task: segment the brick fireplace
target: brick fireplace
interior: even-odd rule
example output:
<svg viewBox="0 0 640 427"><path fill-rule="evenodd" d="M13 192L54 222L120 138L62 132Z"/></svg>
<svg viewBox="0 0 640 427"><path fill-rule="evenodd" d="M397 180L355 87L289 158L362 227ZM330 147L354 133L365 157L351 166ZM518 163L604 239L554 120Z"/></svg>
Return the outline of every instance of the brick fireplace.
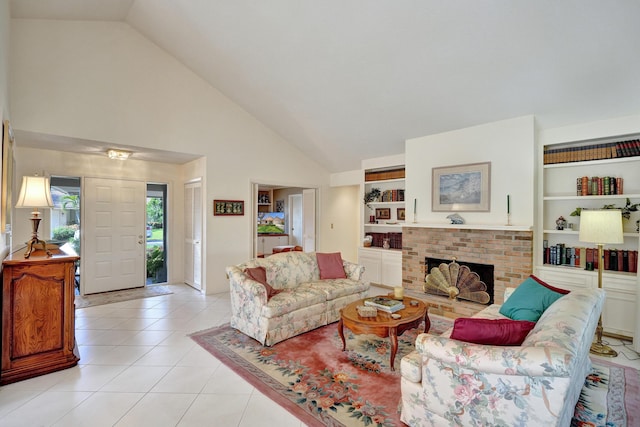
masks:
<svg viewBox="0 0 640 427"><path fill-rule="evenodd" d="M462 228L466 226L415 226L403 227L403 255L402 259L403 285L408 294L424 300L428 303L430 312L452 318L470 316L483 309L484 305L471 302L450 300L446 297L425 294L423 290L423 285L426 274L425 257L452 260L454 256L459 261L494 265L494 303L502 304L505 287L516 287L533 272L533 233L531 229L517 227L477 226Z"/></svg>

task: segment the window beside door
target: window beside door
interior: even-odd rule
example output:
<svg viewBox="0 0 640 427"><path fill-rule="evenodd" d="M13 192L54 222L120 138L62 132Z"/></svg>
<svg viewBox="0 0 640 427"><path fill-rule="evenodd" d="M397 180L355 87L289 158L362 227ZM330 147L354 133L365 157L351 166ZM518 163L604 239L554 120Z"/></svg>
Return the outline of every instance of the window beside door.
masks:
<svg viewBox="0 0 640 427"><path fill-rule="evenodd" d="M146 242L146 284L167 283L166 234L166 208L167 184L147 184L146 211L146 228L145 232Z"/></svg>

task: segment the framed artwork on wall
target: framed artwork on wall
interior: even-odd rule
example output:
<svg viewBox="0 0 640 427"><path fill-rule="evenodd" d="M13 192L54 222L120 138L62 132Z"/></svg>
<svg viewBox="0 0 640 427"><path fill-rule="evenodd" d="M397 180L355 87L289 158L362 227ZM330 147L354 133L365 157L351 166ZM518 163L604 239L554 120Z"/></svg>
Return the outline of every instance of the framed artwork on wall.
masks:
<svg viewBox="0 0 640 427"><path fill-rule="evenodd" d="M490 176L491 162L470 164L432 168L432 211L452 212L486 212L490 211Z"/></svg>
<svg viewBox="0 0 640 427"><path fill-rule="evenodd" d="M397 220L402 221L406 220L405 219L405 208L397 208Z"/></svg>
<svg viewBox="0 0 640 427"><path fill-rule="evenodd" d="M386 220L390 219L390 208L377 208L375 209L376 219L379 220Z"/></svg>
<svg viewBox="0 0 640 427"><path fill-rule="evenodd" d="M244 215L244 201L232 200L214 200L213 205L213 212L214 216L239 216Z"/></svg>

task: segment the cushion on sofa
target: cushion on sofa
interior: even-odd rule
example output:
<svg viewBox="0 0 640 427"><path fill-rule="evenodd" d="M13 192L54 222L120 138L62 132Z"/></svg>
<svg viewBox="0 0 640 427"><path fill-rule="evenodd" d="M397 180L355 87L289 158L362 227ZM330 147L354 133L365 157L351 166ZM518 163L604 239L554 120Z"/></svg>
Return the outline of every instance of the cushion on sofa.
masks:
<svg viewBox="0 0 640 427"><path fill-rule="evenodd" d="M514 320L526 320L536 322L548 307L561 297L569 292L569 291L553 287L531 274L523 283L521 283L501 307L499 312L503 315Z"/></svg>
<svg viewBox="0 0 640 427"><path fill-rule="evenodd" d="M338 253L316 253L316 254L320 277L322 279L337 279L346 278L341 253L337 252Z"/></svg>
<svg viewBox="0 0 640 427"><path fill-rule="evenodd" d="M266 269L260 266L260 267L249 268L245 268L243 272L249 277L254 280L262 284L265 288L267 292L267 300L281 292L283 290L275 289L269 285L266 278Z"/></svg>
<svg viewBox="0 0 640 427"><path fill-rule="evenodd" d="M459 318L454 321L454 326L450 338L471 343L489 345L520 345L535 325L535 322L506 319L463 318Z"/></svg>

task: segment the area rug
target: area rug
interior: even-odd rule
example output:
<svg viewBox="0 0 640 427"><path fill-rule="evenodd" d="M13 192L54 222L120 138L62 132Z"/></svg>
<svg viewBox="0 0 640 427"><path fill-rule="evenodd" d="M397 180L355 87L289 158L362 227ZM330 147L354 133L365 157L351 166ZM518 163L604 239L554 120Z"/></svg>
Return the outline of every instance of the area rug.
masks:
<svg viewBox="0 0 640 427"><path fill-rule="evenodd" d="M163 295L172 294L172 291L168 287L160 285L155 285L138 288L115 291L93 294L85 296L77 295L75 297L75 304L76 308L83 308L100 305L121 302L131 300L158 296Z"/></svg>
<svg viewBox="0 0 640 427"><path fill-rule="evenodd" d="M377 426L381 427L404 426L400 419L399 409L400 391L400 359L414 349L415 337L422 329L409 330L399 337L398 350L395 362L395 372L389 369L390 341L370 335L355 335L345 328L346 351L342 352L342 343L334 323L269 347L265 347L227 325L192 334L192 339L267 396L310 426ZM594 372L587 380L572 423L573 427L600 426L620 427L638 425L638 370L598 361L594 365ZM440 334L451 327L451 321L433 316L430 333Z"/></svg>

